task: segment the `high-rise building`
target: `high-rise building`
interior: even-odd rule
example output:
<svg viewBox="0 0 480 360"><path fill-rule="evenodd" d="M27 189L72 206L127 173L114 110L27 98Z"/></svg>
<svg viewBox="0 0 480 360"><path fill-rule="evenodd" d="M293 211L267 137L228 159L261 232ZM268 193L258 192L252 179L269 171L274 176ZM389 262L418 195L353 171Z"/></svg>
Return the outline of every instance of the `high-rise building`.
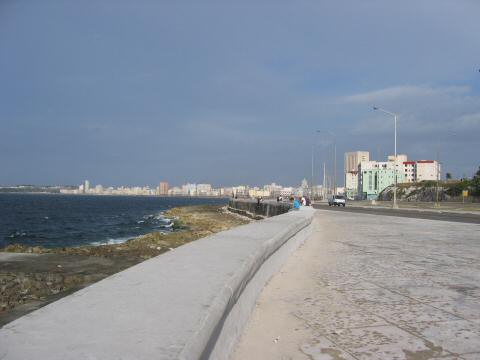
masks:
<svg viewBox="0 0 480 360"><path fill-rule="evenodd" d="M89 192L90 188L90 184L89 180L85 180L84 185L84 192L87 193Z"/></svg>
<svg viewBox="0 0 480 360"><path fill-rule="evenodd" d="M362 161L365 162L365 161L369 161L369 152L367 151L355 151L353 152L346 152L345 154L344 169L344 173L346 173L352 171L358 171L358 167Z"/></svg>
<svg viewBox="0 0 480 360"><path fill-rule="evenodd" d="M163 196L168 195L169 186L168 182L160 182L159 185L158 191L158 195L162 195Z"/></svg>
<svg viewBox="0 0 480 360"><path fill-rule="evenodd" d="M344 168L345 192L346 196L350 198L355 198L358 194L358 172L360 163L369 161L369 151L356 151L354 152L349 152L345 153Z"/></svg>

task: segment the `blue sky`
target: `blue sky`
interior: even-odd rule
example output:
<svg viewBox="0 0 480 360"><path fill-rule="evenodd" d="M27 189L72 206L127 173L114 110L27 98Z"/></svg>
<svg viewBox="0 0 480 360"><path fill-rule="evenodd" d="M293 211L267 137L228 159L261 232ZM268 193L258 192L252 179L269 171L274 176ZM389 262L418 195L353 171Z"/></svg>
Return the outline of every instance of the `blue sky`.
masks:
<svg viewBox="0 0 480 360"><path fill-rule="evenodd" d="M320 170L322 162L332 171L332 146L330 132L336 133L338 152L338 178L342 178L343 152L354 150L369 150L373 158L393 153L393 120L371 109L374 104L400 114L398 125L398 150L413 159L435 159L438 149L443 168L456 176L471 175L479 167L480 129L480 2L473 0L447 0L231 1L54 1L2 0L0 6L0 184L78 184L84 179L103 184L154 184L166 178L170 183L205 182L216 184L262 184L274 181L284 184L298 184L303 177L310 178L310 150L315 143L316 168ZM314 134L317 129L325 130L324 134Z"/></svg>

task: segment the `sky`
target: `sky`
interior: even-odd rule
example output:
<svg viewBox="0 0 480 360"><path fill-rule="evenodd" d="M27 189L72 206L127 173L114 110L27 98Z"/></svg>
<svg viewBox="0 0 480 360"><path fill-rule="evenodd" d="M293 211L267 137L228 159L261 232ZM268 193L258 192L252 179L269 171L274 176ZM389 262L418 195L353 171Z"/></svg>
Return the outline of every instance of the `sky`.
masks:
<svg viewBox="0 0 480 360"><path fill-rule="evenodd" d="M444 172L451 172L454 177L471 176L480 165L480 0L295 0L193 1L57 0L0 0L0 184L79 184L85 179L105 185L153 185L164 179L173 184L191 182L221 185L278 183L297 186L305 176L310 182L312 147L314 156L314 182L321 183L324 161L329 174L333 174L333 142L337 148L337 177L342 184L344 151L369 150L372 158L382 160L393 151L394 129L393 118L371 108L376 105L398 114L398 151L413 160L439 158Z"/></svg>

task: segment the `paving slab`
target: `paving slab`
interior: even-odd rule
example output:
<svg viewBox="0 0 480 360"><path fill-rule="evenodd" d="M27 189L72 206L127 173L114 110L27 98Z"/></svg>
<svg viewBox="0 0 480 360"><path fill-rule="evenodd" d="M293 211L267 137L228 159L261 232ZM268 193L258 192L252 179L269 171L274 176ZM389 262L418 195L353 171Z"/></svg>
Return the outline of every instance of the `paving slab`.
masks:
<svg viewBox="0 0 480 360"><path fill-rule="evenodd" d="M315 216L313 234L270 282L259 297L255 311L233 355L233 359L383 359L480 359L480 225L390 216L386 217L359 213L318 210Z"/></svg>

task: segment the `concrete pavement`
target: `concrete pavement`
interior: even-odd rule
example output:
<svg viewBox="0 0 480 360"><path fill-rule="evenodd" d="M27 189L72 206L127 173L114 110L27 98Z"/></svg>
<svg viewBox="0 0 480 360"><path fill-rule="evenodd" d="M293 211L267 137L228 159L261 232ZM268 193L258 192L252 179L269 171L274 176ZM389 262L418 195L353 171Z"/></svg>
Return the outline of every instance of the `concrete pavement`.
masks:
<svg viewBox="0 0 480 360"><path fill-rule="evenodd" d="M376 215L318 210L314 222L314 233L269 283L257 301L257 306L234 354L233 359L480 359L480 225Z"/></svg>

